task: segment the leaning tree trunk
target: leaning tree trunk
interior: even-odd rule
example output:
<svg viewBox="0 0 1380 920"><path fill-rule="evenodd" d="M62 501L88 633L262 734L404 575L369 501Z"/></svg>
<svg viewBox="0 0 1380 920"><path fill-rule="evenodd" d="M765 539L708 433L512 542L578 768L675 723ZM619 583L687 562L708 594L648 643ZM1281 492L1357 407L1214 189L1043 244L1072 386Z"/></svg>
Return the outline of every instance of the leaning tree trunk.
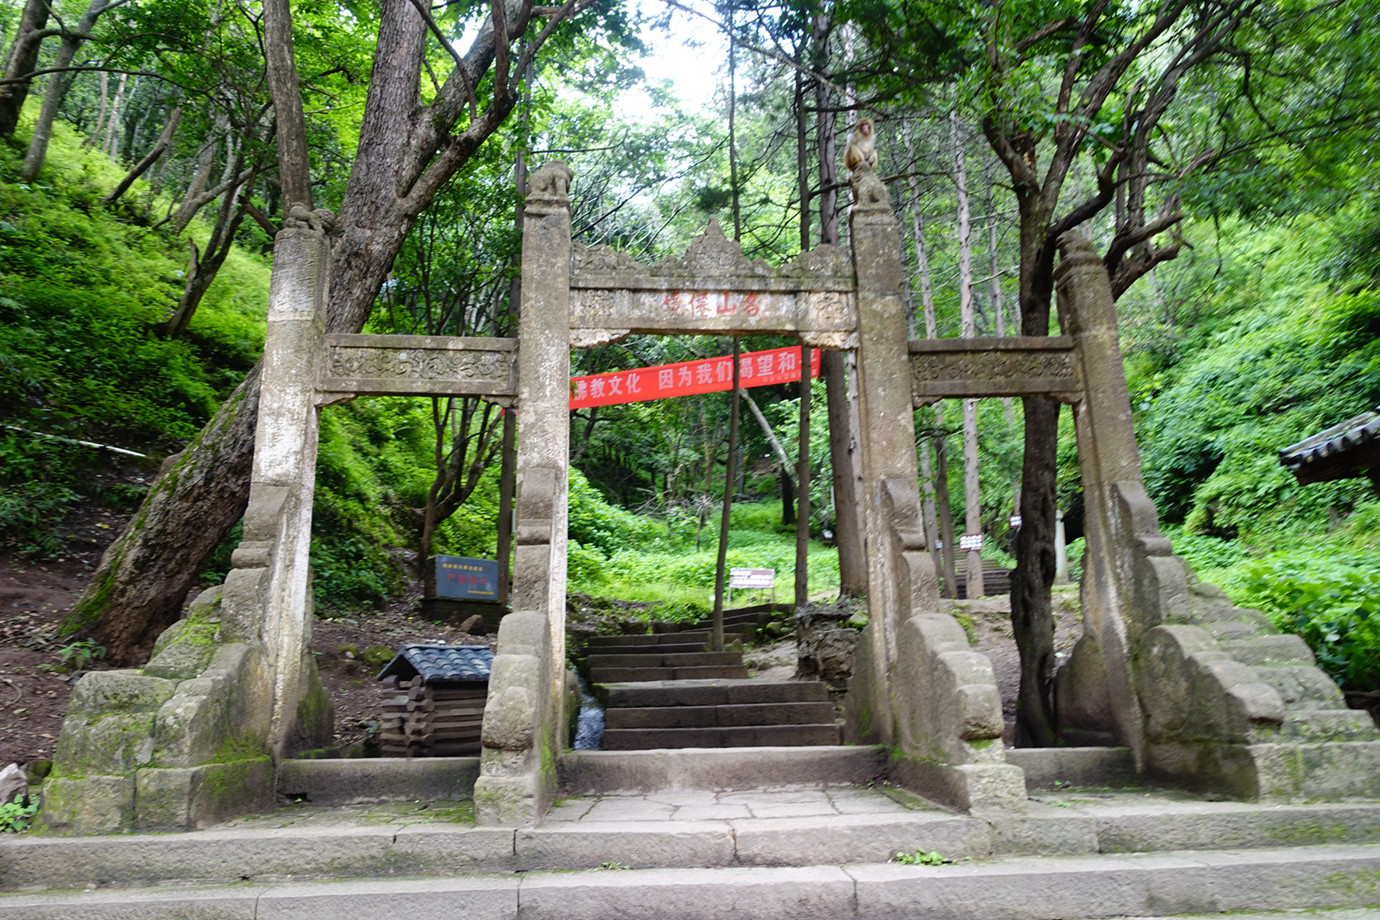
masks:
<svg viewBox="0 0 1380 920"><path fill-rule="evenodd" d="M47 0L27 0L3 74L6 81L15 81L0 84L0 139L13 138L31 83L26 78L36 70L43 38L55 33L45 28L52 8Z"/></svg>
<svg viewBox="0 0 1380 920"><path fill-rule="evenodd" d="M71 82L70 76L61 70L70 65L80 47L89 36L97 20L109 5L109 0L93 0L77 24L75 31L64 33L49 81L21 171L24 178L31 182L37 178L45 160L54 122Z"/></svg>
<svg viewBox="0 0 1380 920"><path fill-rule="evenodd" d="M113 663L129 665L145 660L159 634L179 617L188 592L196 586L202 566L221 539L243 515L247 502L259 397L259 367L254 368L193 442L166 462L130 527L107 549L90 584L61 627L62 634L92 637L104 647Z"/></svg>

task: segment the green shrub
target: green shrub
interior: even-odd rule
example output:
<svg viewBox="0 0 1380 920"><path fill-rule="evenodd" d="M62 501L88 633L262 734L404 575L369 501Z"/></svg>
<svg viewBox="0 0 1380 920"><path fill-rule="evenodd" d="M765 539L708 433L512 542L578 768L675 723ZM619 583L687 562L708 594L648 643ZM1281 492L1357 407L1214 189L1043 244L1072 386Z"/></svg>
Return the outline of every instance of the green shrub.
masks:
<svg viewBox="0 0 1380 920"><path fill-rule="evenodd" d="M1275 553L1265 558L1242 563L1229 572L1222 585L1239 605L1261 609L1282 630L1299 634L1316 654L1319 665L1345 689L1368 690L1380 688L1380 560L1372 554L1335 555L1322 552L1296 551Z"/></svg>

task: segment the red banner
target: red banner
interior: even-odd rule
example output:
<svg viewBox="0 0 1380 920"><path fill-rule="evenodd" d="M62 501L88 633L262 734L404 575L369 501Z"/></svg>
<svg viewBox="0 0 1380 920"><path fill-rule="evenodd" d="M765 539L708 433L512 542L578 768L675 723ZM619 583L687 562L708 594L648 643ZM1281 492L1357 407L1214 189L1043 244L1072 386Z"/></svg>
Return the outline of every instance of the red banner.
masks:
<svg viewBox="0 0 1380 920"><path fill-rule="evenodd" d="M732 356L713 358L572 378L570 409L610 405L730 390L732 385ZM800 377L800 347L785 348L740 354L740 387L745 388L799 381ZM819 349L810 349L810 377L819 376L820 354Z"/></svg>

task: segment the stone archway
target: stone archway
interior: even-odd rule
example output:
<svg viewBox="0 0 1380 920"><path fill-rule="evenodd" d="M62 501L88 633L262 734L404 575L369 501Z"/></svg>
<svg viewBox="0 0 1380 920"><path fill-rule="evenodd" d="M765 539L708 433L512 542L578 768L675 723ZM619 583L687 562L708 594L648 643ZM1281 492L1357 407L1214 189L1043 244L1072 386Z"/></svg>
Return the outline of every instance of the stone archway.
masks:
<svg viewBox="0 0 1380 920"><path fill-rule="evenodd" d="M519 339L326 335L322 308L327 229L316 219L293 221L277 238L250 503L230 575L163 636L144 670L89 673L74 691L45 795L44 819L54 830L85 833L197 827L234 814L273 807L275 768L287 756L329 738L330 710L309 652L311 614L308 553L319 411L325 405L368 393L477 395L516 406L519 414L513 611L501 622L484 720L476 809L481 824L524 825L539 820L554 793L566 715L563 702L569 351L633 333L793 334L809 346L856 349L870 621L848 697L848 738L891 748L891 778L952 807L978 811L1021 811L1026 803L1024 776L1003 749L1001 707L990 665L940 605L936 574L921 525L912 406L944 396L1051 394L1074 406L1088 516L1083 602L1087 626L1072 669L1058 679L1062 711L1083 719L1092 710L1063 704L1083 697L1110 701L1095 717L1132 749L1141 772L1252 798L1380 794L1380 737L1364 712L1352 712L1297 637L1277 635L1256 612L1237 610L1217 588L1197 582L1163 536L1141 479L1108 279L1092 246L1073 235L1062 240L1057 299L1066 338L906 343L899 234L884 185L867 166L852 174L851 253L823 246L777 268L750 261L713 226L681 258L645 267L609 249L576 247L570 239L569 168L555 161L531 176L523 244L523 298Z"/></svg>

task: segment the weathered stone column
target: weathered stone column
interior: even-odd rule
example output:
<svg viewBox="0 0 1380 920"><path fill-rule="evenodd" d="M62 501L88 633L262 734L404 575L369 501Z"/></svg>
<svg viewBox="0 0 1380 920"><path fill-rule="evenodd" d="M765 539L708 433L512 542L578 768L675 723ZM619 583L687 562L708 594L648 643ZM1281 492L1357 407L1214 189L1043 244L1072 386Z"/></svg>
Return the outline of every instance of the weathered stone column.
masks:
<svg viewBox="0 0 1380 920"><path fill-rule="evenodd" d="M269 744L276 761L307 747L330 741L332 706L319 681L311 651L312 607L309 556L320 412L315 400L319 363L324 359L325 295L328 244L322 227L302 226L299 220L275 237L274 259L249 505L244 518L244 539L231 558L237 569L266 564L261 621L245 630L245 638L252 638L254 625L260 629L272 678Z"/></svg>
<svg viewBox="0 0 1380 920"><path fill-rule="evenodd" d="M531 174L525 213L518 367L517 526L511 613L501 622L484 721L481 772L474 791L478 822L503 825L535 823L549 803L555 789L555 762L565 738L564 680L570 320L570 222L568 191L572 173L564 163L555 160Z"/></svg>
<svg viewBox="0 0 1380 920"><path fill-rule="evenodd" d="M93 672L75 688L57 747L53 776L45 787L45 822L53 831L82 833L191 828L273 805L274 762L296 751L330 742L332 707L321 686L309 648L311 611L308 555L319 414L315 399L318 363L323 359L323 306L327 246L321 212L291 221L276 239L249 506L244 517L244 535L224 585L204 591L185 616L160 636L151 659L140 671Z"/></svg>
<svg viewBox="0 0 1380 920"><path fill-rule="evenodd" d="M850 224L857 283L858 350L864 513L868 567L869 623L860 646L847 701L847 740L895 745L889 773L894 780L926 796L962 810L987 813L1018 812L1027 807L1023 772L1005 763L1001 703L989 659L969 648L964 632L952 616L939 611L938 580L921 524L912 400L912 382L902 296L902 267L899 235L885 187L868 167L852 173L854 201Z"/></svg>
<svg viewBox="0 0 1380 920"><path fill-rule="evenodd" d="M895 608L904 601L896 596L892 554L887 551L892 542L890 515L884 513L883 483L892 479L910 483L913 489L918 481L903 289L904 274L898 229L885 186L869 167L851 175L854 203L850 212L850 235L857 282L858 342L857 359L863 487L860 496L868 572L868 599L871 622L871 657L879 699L875 700L868 739L888 745L893 739L893 727L886 698L887 670L895 654L894 620L903 615ZM918 525L909 531L910 541L901 551L923 551L923 531Z"/></svg>
<svg viewBox="0 0 1380 920"><path fill-rule="evenodd" d="M1138 622L1131 603L1133 558L1140 556L1178 586L1174 593L1185 594L1182 570L1171 556L1170 542L1159 531L1156 510L1145 493L1128 392L1119 347L1115 307L1105 267L1090 242L1071 232L1058 240L1063 258L1056 272L1057 303L1061 326L1072 337L1085 396L1073 409L1085 500L1085 552L1081 593L1085 633L1092 635L1105 670L1107 689L1120 740L1142 758L1142 718L1130 674L1132 646L1152 623Z"/></svg>

